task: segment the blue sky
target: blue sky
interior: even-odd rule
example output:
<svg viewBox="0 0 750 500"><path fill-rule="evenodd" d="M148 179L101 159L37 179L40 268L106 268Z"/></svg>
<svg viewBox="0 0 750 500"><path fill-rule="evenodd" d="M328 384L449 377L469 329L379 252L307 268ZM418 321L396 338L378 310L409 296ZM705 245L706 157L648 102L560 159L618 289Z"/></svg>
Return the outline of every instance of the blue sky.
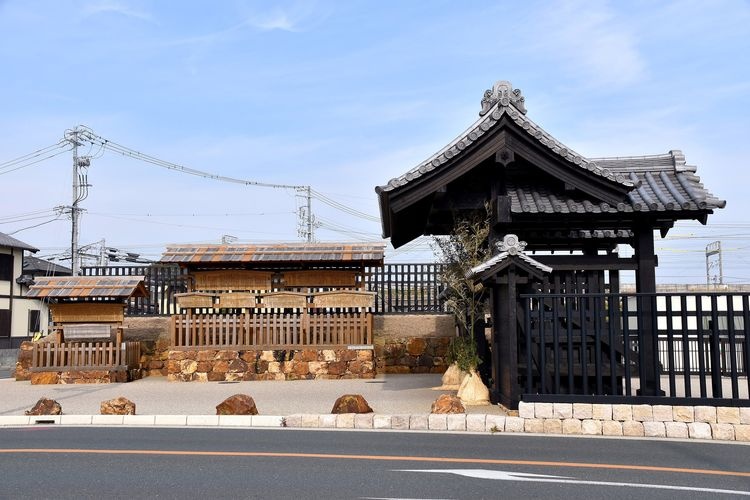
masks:
<svg viewBox="0 0 750 500"><path fill-rule="evenodd" d="M660 254L660 282L705 282L704 248L712 240L722 240L726 282L750 282L749 154L750 114L750 5L747 1L683 2L485 2L349 1L344 2L32 1L0 0L0 163L59 142L65 130L82 123L104 138L165 160L224 175L263 182L306 185L344 205L373 216L379 214L373 188L409 169L451 140L477 117L483 92L499 79L509 80L525 94L529 117L565 144L588 157L653 154L681 149L712 192L729 203L710 219L708 227L683 222L656 244ZM297 240L296 200L293 191L245 187L188 176L107 152L92 160L81 238L83 244L106 239L107 245L157 258L168 242L218 242L225 233L244 241ZM0 167L0 231L10 233L54 218L53 207L70 204L72 159L69 152L10 173ZM379 223L338 211L314 199L312 208L320 224L315 233L319 240L379 240ZM69 244L69 221L64 218L14 234L41 249L40 256L61 253ZM425 243L387 254L390 261L424 259Z"/></svg>

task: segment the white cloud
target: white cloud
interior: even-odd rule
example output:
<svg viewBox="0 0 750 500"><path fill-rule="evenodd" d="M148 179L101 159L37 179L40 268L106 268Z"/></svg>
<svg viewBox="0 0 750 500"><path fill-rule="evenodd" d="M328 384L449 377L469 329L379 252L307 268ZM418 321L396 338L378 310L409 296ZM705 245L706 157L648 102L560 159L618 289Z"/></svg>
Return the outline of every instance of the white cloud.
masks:
<svg viewBox="0 0 750 500"><path fill-rule="evenodd" d="M297 22L289 17L284 11L279 10L257 17L253 17L246 19L245 24L262 31L269 31L278 30L292 32L298 31Z"/></svg>
<svg viewBox="0 0 750 500"><path fill-rule="evenodd" d="M83 12L85 17L98 15L101 14L115 14L144 21L153 22L153 18L149 13L136 10L119 2L112 0L103 0L96 3L90 4L84 7Z"/></svg>
<svg viewBox="0 0 750 500"><path fill-rule="evenodd" d="M559 62L564 72L580 74L580 79L592 86L604 86L625 87L643 79L646 72L645 58L639 53L636 34L623 23L618 21L614 13L602 3L591 3L574 0L573 1L545 4L549 8L537 21L535 30L540 36L536 48L548 53Z"/></svg>

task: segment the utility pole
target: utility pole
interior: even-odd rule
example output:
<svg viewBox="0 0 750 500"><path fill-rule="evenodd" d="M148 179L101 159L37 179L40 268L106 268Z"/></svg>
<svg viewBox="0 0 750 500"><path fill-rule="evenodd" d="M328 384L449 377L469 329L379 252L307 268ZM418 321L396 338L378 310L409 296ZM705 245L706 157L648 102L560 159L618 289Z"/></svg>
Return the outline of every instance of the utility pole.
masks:
<svg viewBox="0 0 750 500"><path fill-rule="evenodd" d="M315 219L312 212L312 197L311 186L298 186L296 189L298 198L304 197L305 201L298 201L298 236L299 236L309 243L314 241Z"/></svg>
<svg viewBox="0 0 750 500"><path fill-rule="evenodd" d="M721 241L716 241L708 244L706 247L705 253L706 257L706 279L707 287L710 287L711 283L711 269L718 267L718 285L723 285L723 267L722 258ZM714 278L714 287L717 283L715 277ZM712 259L715 255L716 257Z"/></svg>
<svg viewBox="0 0 750 500"><path fill-rule="evenodd" d="M312 205L311 186L306 186L307 200L307 242L310 243L313 241L313 226Z"/></svg>
<svg viewBox="0 0 750 500"><path fill-rule="evenodd" d="M81 169L86 168L90 165L90 159L87 157L78 157L78 147L83 145L79 137L81 132L77 126L66 134L66 138L73 146L73 171L72 194L72 203L69 208L71 216L71 267L73 276L77 276L80 271L79 238L79 219L82 209L79 208L79 204L88 194L88 184L80 181L85 177L80 174Z"/></svg>

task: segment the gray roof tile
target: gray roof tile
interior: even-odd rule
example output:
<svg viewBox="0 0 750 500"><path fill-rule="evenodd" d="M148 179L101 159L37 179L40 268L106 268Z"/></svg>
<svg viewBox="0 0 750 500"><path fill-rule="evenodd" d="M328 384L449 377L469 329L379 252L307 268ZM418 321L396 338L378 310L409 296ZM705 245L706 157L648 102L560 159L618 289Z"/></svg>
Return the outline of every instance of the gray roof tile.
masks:
<svg viewBox="0 0 750 500"><path fill-rule="evenodd" d="M31 251L32 252L38 252L38 249L11 236L4 233L0 233L0 247L6 247L17 248Z"/></svg>

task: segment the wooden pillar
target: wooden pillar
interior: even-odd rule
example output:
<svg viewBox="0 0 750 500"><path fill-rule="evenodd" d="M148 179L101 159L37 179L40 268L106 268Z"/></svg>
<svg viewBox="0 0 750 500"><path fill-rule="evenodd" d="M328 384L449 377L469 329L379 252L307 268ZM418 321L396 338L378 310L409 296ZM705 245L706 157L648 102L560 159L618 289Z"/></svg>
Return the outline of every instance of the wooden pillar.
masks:
<svg viewBox="0 0 750 500"><path fill-rule="evenodd" d="M493 311L492 336L492 360L493 382L491 390L491 398L493 403L499 403L511 409L517 409L520 393L520 389L518 385L518 363L517 340L518 335L517 320L517 286L515 270L511 268L507 274L507 279L498 280L492 287L492 307Z"/></svg>
<svg viewBox="0 0 750 500"><path fill-rule="evenodd" d="M658 362L657 338L655 311L656 303L655 299L656 285L655 273L656 261L654 246L653 228L649 225L644 224L636 228L635 243L635 254L638 265L636 272L636 292L651 295L639 297L638 302L639 311L640 339L639 349L643 363L640 369L641 387L637 394L652 396L665 395L660 389Z"/></svg>

